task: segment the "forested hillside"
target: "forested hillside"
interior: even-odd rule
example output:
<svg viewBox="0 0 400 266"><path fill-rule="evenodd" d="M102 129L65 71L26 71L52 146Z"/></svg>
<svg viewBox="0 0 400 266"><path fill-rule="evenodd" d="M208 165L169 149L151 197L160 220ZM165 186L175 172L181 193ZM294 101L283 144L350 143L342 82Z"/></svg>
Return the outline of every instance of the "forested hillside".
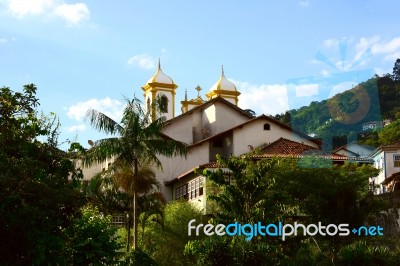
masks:
<svg viewBox="0 0 400 266"><path fill-rule="evenodd" d="M376 75L368 80L357 85L342 93L337 94L329 99L318 102L312 102L309 106L305 106L298 109L290 110L283 114L279 114L274 117L284 123L289 124L295 129L314 135L326 141L332 140L333 148L345 144L346 141L353 140L360 140L360 138L376 138L377 134L363 132L362 125L369 122L389 119L393 121L400 119L400 59L396 59L392 74L386 74L381 77ZM367 143L376 145L380 142L376 140Z"/></svg>

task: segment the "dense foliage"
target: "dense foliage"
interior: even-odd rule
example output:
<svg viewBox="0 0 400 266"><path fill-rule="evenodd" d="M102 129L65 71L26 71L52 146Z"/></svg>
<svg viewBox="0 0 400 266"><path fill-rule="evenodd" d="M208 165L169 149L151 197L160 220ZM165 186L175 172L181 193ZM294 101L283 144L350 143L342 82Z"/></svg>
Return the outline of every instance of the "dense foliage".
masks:
<svg viewBox="0 0 400 266"><path fill-rule="evenodd" d="M122 246L116 235L117 229L111 225L111 216L106 216L99 212L96 207L88 206L82 208L82 214L74 220L72 226L66 229L65 233L68 238L66 251L67 251L69 265L88 265L92 264L103 265L110 265L117 262L119 253L118 252Z"/></svg>
<svg viewBox="0 0 400 266"><path fill-rule="evenodd" d="M0 219L0 264L41 264L54 263L62 261L64 249L64 235L62 229L71 226L74 216L78 215L80 207L83 203L83 199L76 188L76 182L71 182L79 179L80 173L75 170L73 163L66 154L57 148L57 124L54 119L38 116L35 108L40 104L35 96L36 87L32 84L24 86L23 92L14 92L5 87L0 90ZM43 141L38 141L39 137L48 138Z"/></svg>
<svg viewBox="0 0 400 266"><path fill-rule="evenodd" d="M0 89L0 233L0 265L87 265L91 264L102 265L109 264L118 259L119 244L115 237L115 229L111 227L109 218L98 212L96 208L83 207L88 200L94 198L94 194L85 193L81 182L82 172L74 166L73 154L64 152L57 148L58 144L58 124L56 118L52 115L48 117L38 115L36 109L40 105L36 95L36 87L32 84L24 86L23 92L15 92L5 87Z"/></svg>
<svg viewBox="0 0 400 266"><path fill-rule="evenodd" d="M217 162L230 172L220 170L214 171L205 170L201 173L214 185L218 194L209 194L208 199L216 204L214 216L209 222L215 225L221 223L226 224L236 222L243 224L255 224L259 221L265 224L274 223L292 224L296 222L304 224L319 223L325 225L342 223L349 224L349 228L354 228L362 225L382 208L383 203L369 192L368 183L368 178L377 174L377 170L365 165L348 164L326 168L309 168L299 167L298 161L279 159L254 161L251 157L233 157L226 159L219 157ZM339 262L342 255L345 251L338 253L341 249L364 237L350 235L345 237L335 236L300 236L293 236L283 241L278 237L254 236L250 239L245 240L246 236L213 236L189 242L186 247L186 253L196 257L198 265L245 265L252 263L260 265L283 264L327 264Z"/></svg>

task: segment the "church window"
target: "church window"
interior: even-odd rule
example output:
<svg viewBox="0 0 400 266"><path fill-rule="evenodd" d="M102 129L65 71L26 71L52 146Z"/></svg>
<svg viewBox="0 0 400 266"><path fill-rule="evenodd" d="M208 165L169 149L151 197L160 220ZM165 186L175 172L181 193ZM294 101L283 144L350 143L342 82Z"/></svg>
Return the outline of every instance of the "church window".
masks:
<svg viewBox="0 0 400 266"><path fill-rule="evenodd" d="M222 138L218 139L213 142L213 147L216 148L222 148L223 146L223 142L224 142Z"/></svg>
<svg viewBox="0 0 400 266"><path fill-rule="evenodd" d="M263 128L264 126L264 130L270 130L270 124L266 123L267 124L264 124Z"/></svg>
<svg viewBox="0 0 400 266"><path fill-rule="evenodd" d="M163 94L160 98L159 106L160 112L165 113L169 112L168 111L168 98L164 95Z"/></svg>

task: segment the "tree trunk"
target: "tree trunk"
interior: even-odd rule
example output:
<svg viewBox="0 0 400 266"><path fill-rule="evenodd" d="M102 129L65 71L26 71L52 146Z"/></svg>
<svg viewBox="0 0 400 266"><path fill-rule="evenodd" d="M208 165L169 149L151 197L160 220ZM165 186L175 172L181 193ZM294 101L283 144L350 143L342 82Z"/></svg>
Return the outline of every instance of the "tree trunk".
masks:
<svg viewBox="0 0 400 266"><path fill-rule="evenodd" d="M131 215L128 214L127 217L128 215L127 220L127 241L126 252L129 252L130 248L130 219Z"/></svg>
<svg viewBox="0 0 400 266"><path fill-rule="evenodd" d="M134 205L133 210L134 214L133 215L134 231L133 236L134 234L134 240L133 245L135 251L137 247L137 241L138 233L137 228L138 230L137 223L137 194L135 190L134 194L133 205Z"/></svg>
<svg viewBox="0 0 400 266"><path fill-rule="evenodd" d="M133 209L133 213L134 233L134 237L133 246L135 251L137 247L137 239L138 235L137 228L138 230L137 223L137 211L138 213L137 206L137 192L136 183L134 189ZM138 159L135 159L134 164L134 182L136 182L138 174Z"/></svg>

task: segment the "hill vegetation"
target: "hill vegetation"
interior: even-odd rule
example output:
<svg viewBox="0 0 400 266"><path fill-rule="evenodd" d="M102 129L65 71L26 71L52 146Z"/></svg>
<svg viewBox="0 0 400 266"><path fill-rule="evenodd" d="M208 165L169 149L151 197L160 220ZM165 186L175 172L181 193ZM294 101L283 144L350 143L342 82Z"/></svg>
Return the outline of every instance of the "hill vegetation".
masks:
<svg viewBox="0 0 400 266"><path fill-rule="evenodd" d="M329 99L318 102L314 101L310 105L302 107L298 109L293 109L281 114L275 115L274 118L284 123L289 124L295 129L302 131L310 135L314 135L328 143L332 143L331 149L342 145L347 141L360 140L375 146L386 141L380 140L377 132L369 132L363 131L363 124L376 121L381 122L385 120L393 121L400 119L400 59L396 59L392 74L386 74L382 76L375 75L368 80L359 84L348 90L341 93L337 94Z"/></svg>

